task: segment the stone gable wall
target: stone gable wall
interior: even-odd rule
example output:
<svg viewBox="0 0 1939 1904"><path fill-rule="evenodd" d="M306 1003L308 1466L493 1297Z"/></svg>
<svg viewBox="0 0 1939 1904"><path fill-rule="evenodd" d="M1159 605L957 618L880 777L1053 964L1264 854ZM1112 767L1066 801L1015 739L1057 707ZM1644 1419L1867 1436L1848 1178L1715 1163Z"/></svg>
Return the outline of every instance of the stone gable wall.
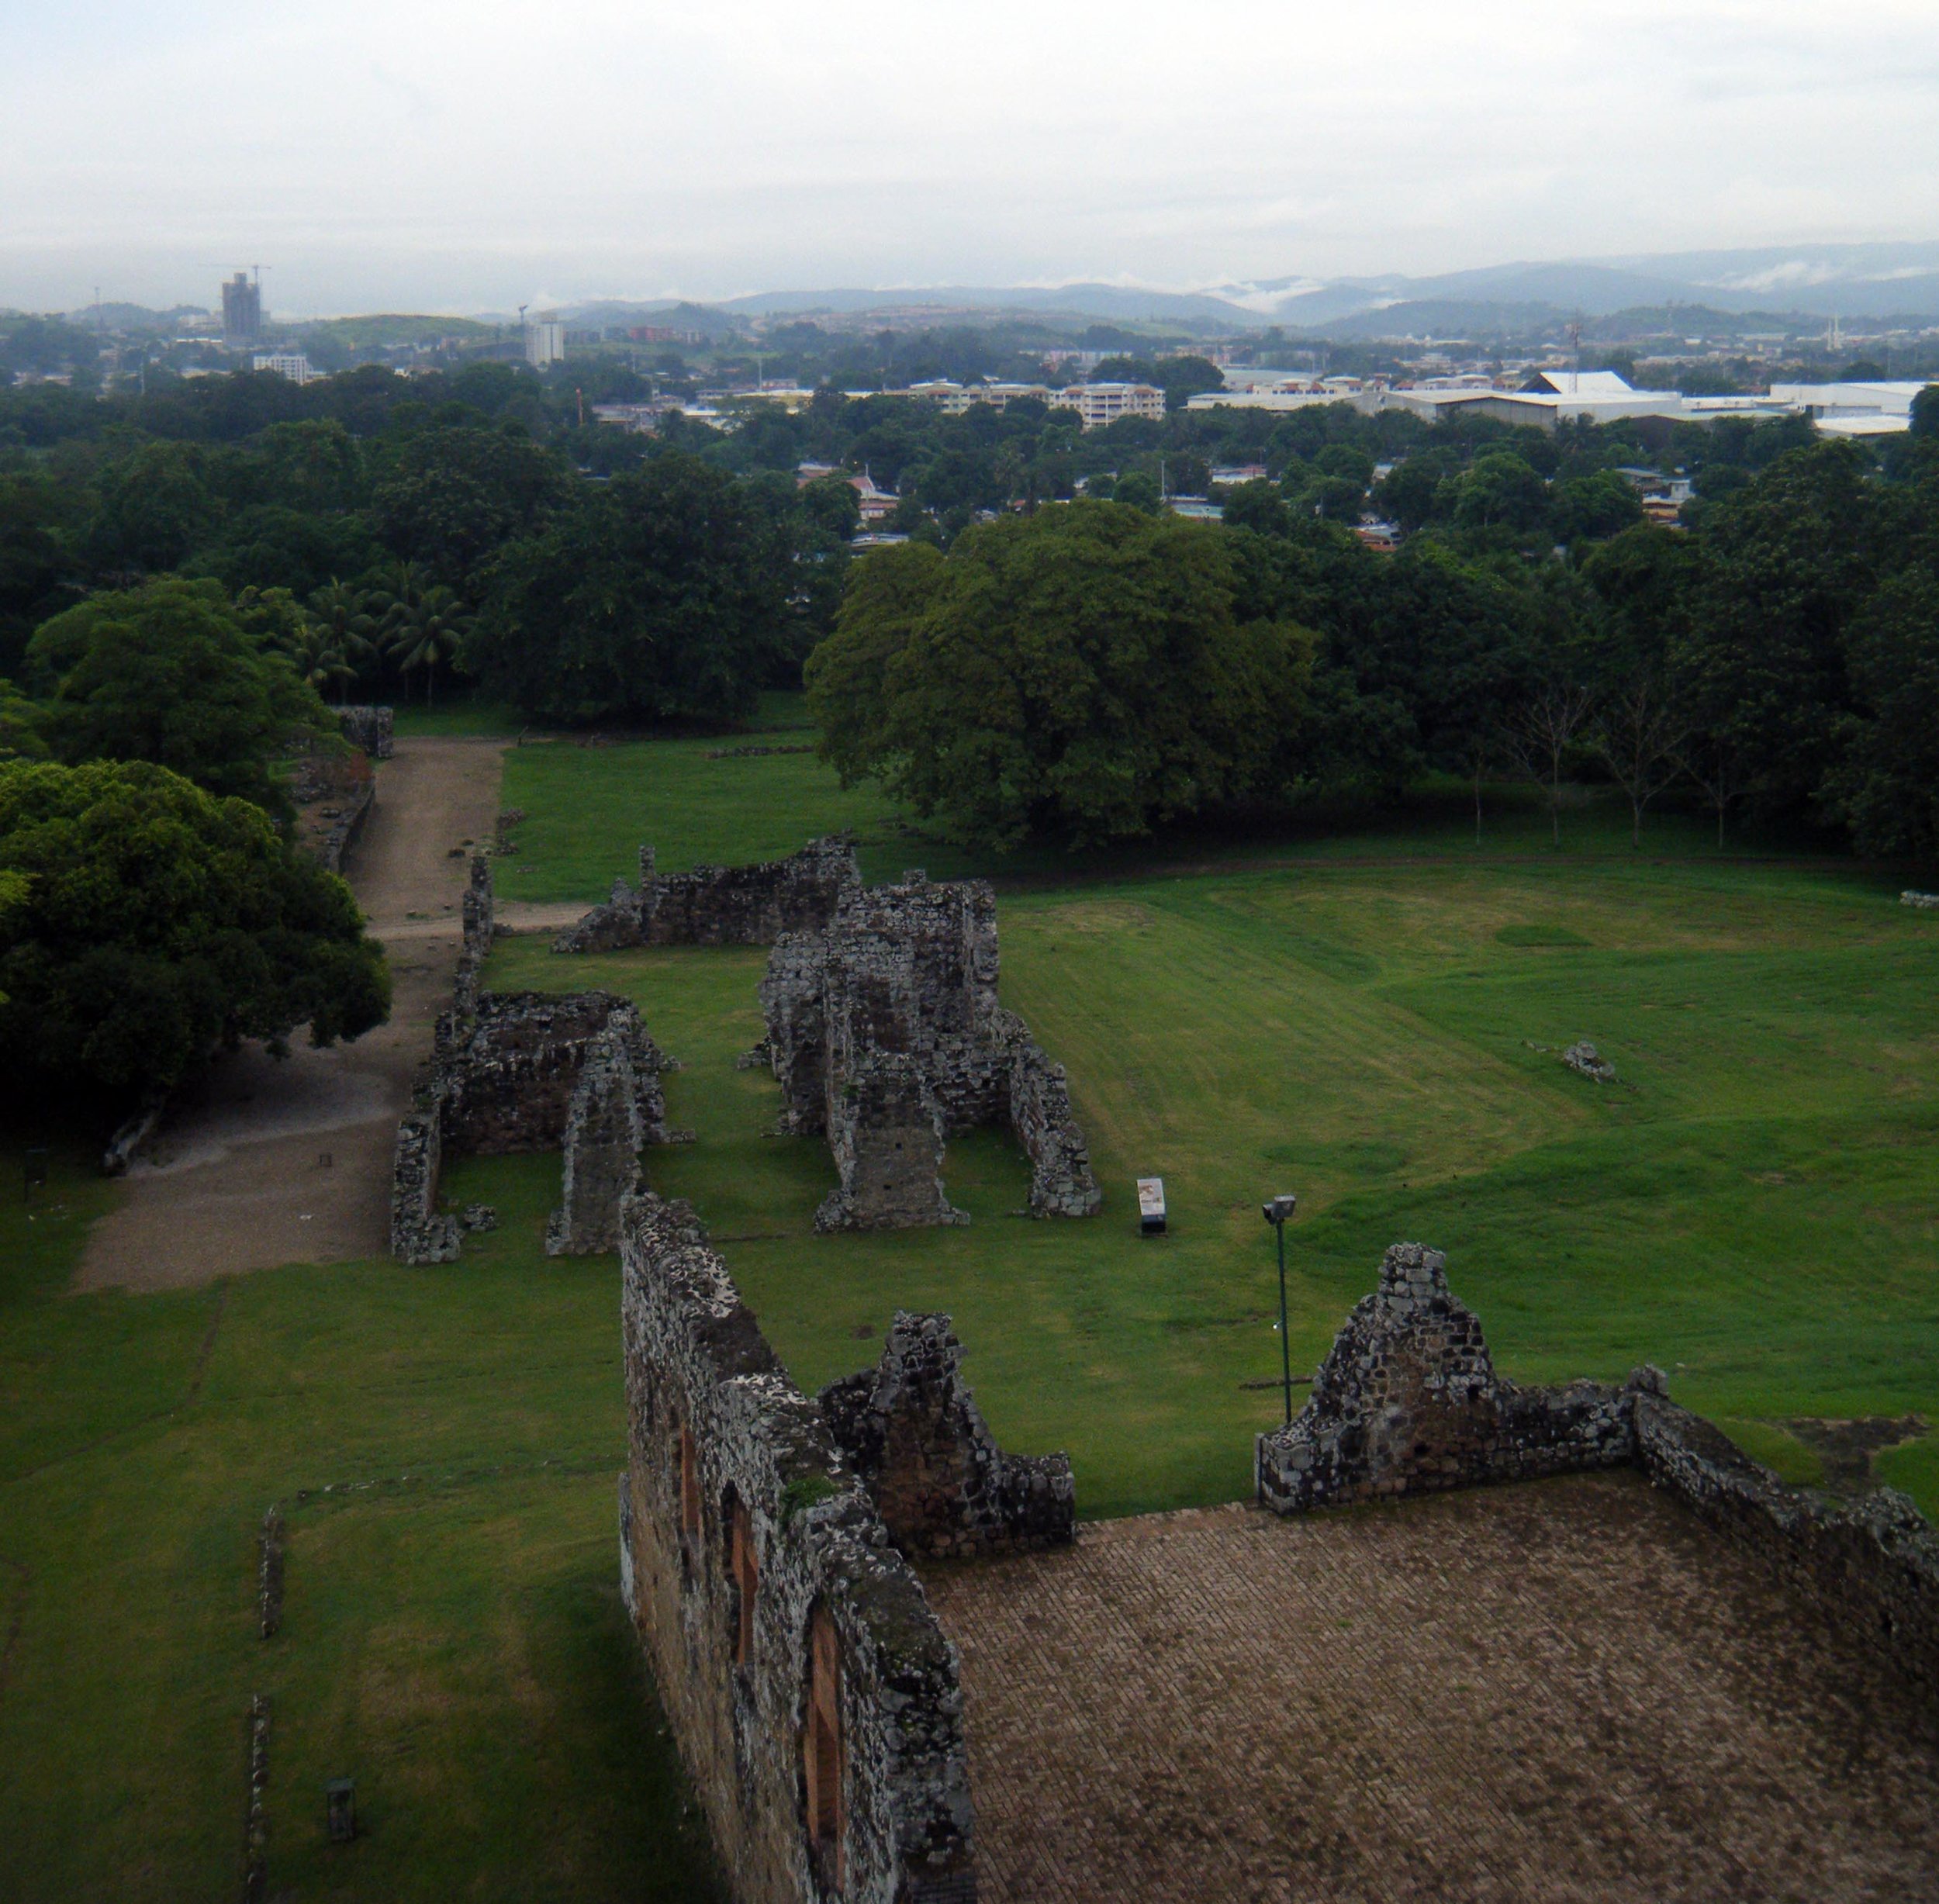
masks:
<svg viewBox="0 0 1939 1904"><path fill-rule="evenodd" d="M1584 1382L1557 1388L1523 1389L1497 1377L1478 1318L1449 1292L1442 1253L1405 1242L1386 1252L1376 1293L1357 1304L1315 1377L1308 1403L1290 1425L1258 1437L1256 1467L1260 1499L1280 1512L1629 1463L1632 1457L1631 1391Z"/></svg>
<svg viewBox="0 0 1939 1904"><path fill-rule="evenodd" d="M605 951L644 945L771 944L786 932L817 928L828 922L843 894L861 883L852 842L842 836L811 840L800 852L785 860L736 866L701 866L684 873L659 876L652 845L640 848L640 883L636 889L617 881L609 903L588 914L554 941L554 950L565 954Z"/></svg>
<svg viewBox="0 0 1939 1904"><path fill-rule="evenodd" d="M962 1349L948 1316L898 1311L877 1367L837 1381L821 1391L818 1406L847 1462L862 1477L893 1539L905 1554L931 1558L961 1558L1069 1544L1075 1536L1074 1485L1067 1457L1023 1457L1004 1454L990 1432L961 1373Z"/></svg>
<svg viewBox="0 0 1939 1904"><path fill-rule="evenodd" d="M1884 1488L1849 1502L1789 1485L1744 1454L1716 1426L1669 1401L1660 1370L1639 1368L1621 1388L1585 1380L1553 1387L1521 1388L1496 1376L1478 1319L1450 1293L1441 1253L1404 1242L1387 1251L1376 1292L1356 1306L1315 1377L1309 1401L1291 1425L1256 1438L1256 1479L1260 1501L1280 1513L1573 1470L1633 1463L1726 1536L1758 1555L1837 1626L1858 1625L1915 1680L1939 1694L1939 1537L1906 1497Z"/></svg>
<svg viewBox="0 0 1939 1904"><path fill-rule="evenodd" d="M973 1823L956 1656L854 1470L845 1464L820 1412L790 1381L687 1206L641 1194L627 1201L622 1220L622 1309L629 1457L620 1493L621 1587L736 1899L743 1904L973 1904ZM819 1617L831 1629L839 1664L841 1879L811 1848L804 1768L813 1630ZM743 1600L752 1560L752 1605Z"/></svg>

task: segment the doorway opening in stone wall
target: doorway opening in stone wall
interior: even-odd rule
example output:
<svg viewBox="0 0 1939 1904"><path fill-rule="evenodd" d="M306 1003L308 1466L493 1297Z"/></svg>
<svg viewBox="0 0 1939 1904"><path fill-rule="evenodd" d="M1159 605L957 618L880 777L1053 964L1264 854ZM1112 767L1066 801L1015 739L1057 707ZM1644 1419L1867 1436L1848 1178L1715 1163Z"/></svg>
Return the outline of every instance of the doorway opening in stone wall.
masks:
<svg viewBox="0 0 1939 1904"><path fill-rule="evenodd" d="M808 1683L803 1745L807 1819L811 1863L816 1879L825 1892L839 1893L844 1881L845 1816L843 1784L845 1770L842 1720L842 1678L839 1638L825 1606L817 1602L810 1615Z"/></svg>

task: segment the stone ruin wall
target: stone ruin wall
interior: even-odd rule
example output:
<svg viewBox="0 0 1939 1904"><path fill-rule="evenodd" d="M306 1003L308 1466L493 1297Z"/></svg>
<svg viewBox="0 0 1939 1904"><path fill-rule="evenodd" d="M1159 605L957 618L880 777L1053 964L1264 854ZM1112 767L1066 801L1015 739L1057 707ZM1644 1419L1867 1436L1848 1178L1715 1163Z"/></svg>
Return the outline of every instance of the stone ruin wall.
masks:
<svg viewBox="0 0 1939 1904"><path fill-rule="evenodd" d="M931 883L917 872L896 885L849 890L824 931L787 935L776 943L760 989L766 1029L763 1052L783 1093L783 1128L827 1137L841 1181L817 1217L817 1228L885 1227L959 1221L937 1175L944 1142L952 1132L1008 1120L1032 1163L1032 1215L1092 1215L1101 1205L1084 1135L1072 1118L1065 1075L1031 1038L1024 1020L997 1004L999 959L994 893L986 882Z"/></svg>
<svg viewBox="0 0 1939 1904"><path fill-rule="evenodd" d="M1714 1425L1669 1401L1660 1370L1639 1368L1621 1387L1588 1381L1523 1389L1496 1375L1478 1318L1450 1292L1441 1253L1405 1242L1387 1251L1376 1292L1357 1304L1315 1377L1308 1403L1290 1425L1256 1438L1255 1479L1260 1501L1279 1513L1594 1468L1637 1466L1702 1519L1791 1581L1832 1624L1848 1628L1854 1615L1909 1675L1939 1693L1939 1538L1907 1498L1884 1488L1849 1504L1788 1484L1744 1455Z"/></svg>
<svg viewBox="0 0 1939 1904"><path fill-rule="evenodd" d="M629 1455L619 1498L622 1590L735 1898L744 1904L971 1904L973 1817L956 1653L931 1614L922 1588L817 1408L791 1383L686 1205L643 1194L628 1199L622 1220L622 1302Z"/></svg>
<svg viewBox="0 0 1939 1904"><path fill-rule="evenodd" d="M997 1445L961 1374L962 1349L947 1316L897 1311L877 1367L830 1384L818 1396L819 1407L847 1463L862 1478L898 1547L906 1554L938 1560L1030 1551L1071 1543L1075 1533L1074 1483L1067 1457L1025 1457L1006 1455Z"/></svg>
<svg viewBox="0 0 1939 1904"><path fill-rule="evenodd" d="M340 731L351 746L361 748L373 762L394 757L394 710L389 706L358 705L342 707L337 710Z"/></svg>
<svg viewBox="0 0 1939 1904"><path fill-rule="evenodd" d="M562 1149L564 1201L548 1231L548 1251L564 1255L617 1246L618 1201L637 1183L640 1146L680 1141L666 1126L660 1073L668 1066L630 1001L605 991L565 994L485 992L479 980L495 930L489 862L475 856L462 910L462 937L451 1007L437 1020L429 1072L414 1091L413 1110L401 1121L393 1159L390 1249L398 1260L420 1264L455 1261L461 1253L461 1225L437 1207L445 1152L486 1155Z"/></svg>
<svg viewBox="0 0 1939 1904"><path fill-rule="evenodd" d="M786 860L734 866L701 866L683 874L659 875L652 845L640 848L638 887L617 881L608 904L588 914L553 942L555 952L582 953L650 945L772 944L785 932L817 929L827 923L843 896L861 884L852 843L839 835L815 839Z"/></svg>

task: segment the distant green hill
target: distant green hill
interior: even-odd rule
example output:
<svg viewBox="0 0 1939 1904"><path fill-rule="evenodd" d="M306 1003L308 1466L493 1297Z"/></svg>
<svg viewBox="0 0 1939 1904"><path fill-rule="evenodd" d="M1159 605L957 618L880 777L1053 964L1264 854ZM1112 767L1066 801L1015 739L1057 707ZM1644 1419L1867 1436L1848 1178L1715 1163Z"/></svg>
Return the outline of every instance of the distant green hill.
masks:
<svg viewBox="0 0 1939 1904"><path fill-rule="evenodd" d="M300 327L305 339L320 339L346 351L380 349L431 343L444 339L482 340L489 337L502 327L471 319L433 314L389 314L378 313L317 320Z"/></svg>

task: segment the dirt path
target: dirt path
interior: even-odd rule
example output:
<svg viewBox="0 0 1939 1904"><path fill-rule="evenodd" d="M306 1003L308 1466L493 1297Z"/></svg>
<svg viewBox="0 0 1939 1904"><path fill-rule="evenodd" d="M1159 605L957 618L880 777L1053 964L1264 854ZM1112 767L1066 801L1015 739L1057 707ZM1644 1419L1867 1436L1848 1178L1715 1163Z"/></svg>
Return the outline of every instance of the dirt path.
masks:
<svg viewBox="0 0 1939 1904"><path fill-rule="evenodd" d="M299 1043L280 1065L251 1045L223 1063L196 1097L178 1108L150 1153L130 1170L116 1207L94 1225L77 1278L78 1288L189 1287L227 1273L290 1263L342 1260L382 1255L388 1246L389 1170L396 1128L437 1013L446 1004L458 944L458 913L468 862L450 849L490 838L498 806L504 743L493 740L400 739L394 758L378 768L377 805L346 866L347 876L391 957L395 993L391 1021L354 1044L319 1052Z"/></svg>

